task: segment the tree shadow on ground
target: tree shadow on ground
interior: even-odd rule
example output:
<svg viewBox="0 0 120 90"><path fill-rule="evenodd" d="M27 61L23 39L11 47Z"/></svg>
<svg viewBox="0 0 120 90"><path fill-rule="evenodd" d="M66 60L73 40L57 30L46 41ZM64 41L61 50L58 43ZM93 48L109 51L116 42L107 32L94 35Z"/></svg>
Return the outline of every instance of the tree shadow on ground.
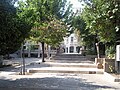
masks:
<svg viewBox="0 0 120 90"><path fill-rule="evenodd" d="M9 66L0 68L0 71L7 71L12 72L16 72L17 73L22 71L20 70L24 68L23 67L22 65L17 65L19 66ZM33 63L27 64L26 63L25 68L27 72L27 69L32 68L38 68L47 67L51 67L51 65L43 63L43 62L38 63L40 62L36 63Z"/></svg>
<svg viewBox="0 0 120 90"><path fill-rule="evenodd" d="M53 76L55 77L51 77L37 78L22 78L14 80L10 79L9 79L6 77L1 77L0 82L0 90L22 90L20 89L25 90L94 90L109 89L107 90L114 89L112 90L116 89L116 88L109 86L104 86L103 84L103 86L95 84L94 82L86 82L86 79L79 78L67 77L57 77Z"/></svg>

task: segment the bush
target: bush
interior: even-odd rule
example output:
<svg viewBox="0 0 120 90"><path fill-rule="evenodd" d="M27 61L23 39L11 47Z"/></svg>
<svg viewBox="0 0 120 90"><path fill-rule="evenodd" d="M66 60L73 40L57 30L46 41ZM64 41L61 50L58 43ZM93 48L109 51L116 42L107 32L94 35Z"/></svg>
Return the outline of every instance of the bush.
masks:
<svg viewBox="0 0 120 90"><path fill-rule="evenodd" d="M116 58L115 57L115 46L110 46L106 47L106 51L105 54L106 52L106 57L112 59Z"/></svg>
<svg viewBox="0 0 120 90"><path fill-rule="evenodd" d="M86 53L86 55L96 55L97 54L95 50L87 50Z"/></svg>

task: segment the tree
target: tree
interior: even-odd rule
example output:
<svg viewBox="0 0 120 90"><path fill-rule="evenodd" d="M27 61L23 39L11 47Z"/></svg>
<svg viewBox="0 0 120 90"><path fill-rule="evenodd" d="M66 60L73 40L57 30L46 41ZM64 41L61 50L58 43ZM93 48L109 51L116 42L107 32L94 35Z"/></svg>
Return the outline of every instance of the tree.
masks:
<svg viewBox="0 0 120 90"><path fill-rule="evenodd" d="M120 18L119 13L119 1L115 0L102 0L96 1L98 0L94 0L90 3L92 4L88 6L87 5L83 13L83 17L87 24L87 27L90 28L92 33L96 33L96 31L100 39L100 41L104 42L108 41L107 42L115 41L115 39L116 33L115 35L116 29L119 29L119 22Z"/></svg>
<svg viewBox="0 0 120 90"><path fill-rule="evenodd" d="M30 38L35 41L40 42L41 42L42 46L42 52L43 50L42 57L44 57L44 43L49 44L47 45L52 45L54 47L58 46L61 41L63 41L63 38L66 34L66 26L65 28L66 24L65 26L64 23L59 21L59 20L54 19L48 22L44 22L40 27L34 28L32 29L31 33L31 37ZM44 62L44 58L42 58L43 63Z"/></svg>
<svg viewBox="0 0 120 90"><path fill-rule="evenodd" d="M70 11L67 7L65 10L66 4L66 0L65 1L65 2L62 0L50 0L52 1L44 0L26 0L26 2L20 2L19 5L19 12L20 10L19 16L23 17L27 19L27 21L31 22L33 24L32 31L32 35L31 35L33 39L35 39L37 41L41 42L43 47L42 46L43 51L42 58L43 56L42 60L44 63L44 43L46 43L52 45L56 45L62 41L63 40L63 36L65 36L66 32L66 23L63 24L62 20L67 20L64 18L69 18L70 15L69 14Z"/></svg>
<svg viewBox="0 0 120 90"><path fill-rule="evenodd" d="M18 50L21 46L21 44L28 35L28 33L31 27L31 25L30 25L23 20L22 20L17 16L16 9L14 6L14 1L16 0L0 0L0 22L1 20L0 29L0 55L4 55L8 54L9 55L11 53L13 53Z"/></svg>
<svg viewBox="0 0 120 90"><path fill-rule="evenodd" d="M87 4L82 14L82 16L85 21L87 26L86 29L89 29L89 32L93 34L97 35L97 38L99 42L102 42L106 44L109 43L115 44L116 38L116 32L119 32L120 25L119 21L120 23L119 9L120 9L119 5L119 1L117 0L93 0L88 4Z"/></svg>
<svg viewBox="0 0 120 90"><path fill-rule="evenodd" d="M87 30L86 28L86 24L82 17L79 15L77 16L76 16L73 18L72 25L79 33L79 36L78 37L82 39L81 41L82 45L86 47L86 49L90 50L91 51L90 49L93 48L92 51L94 55L95 53L95 45L96 39L96 35L90 33L88 28ZM89 52L90 51L86 52L89 53Z"/></svg>

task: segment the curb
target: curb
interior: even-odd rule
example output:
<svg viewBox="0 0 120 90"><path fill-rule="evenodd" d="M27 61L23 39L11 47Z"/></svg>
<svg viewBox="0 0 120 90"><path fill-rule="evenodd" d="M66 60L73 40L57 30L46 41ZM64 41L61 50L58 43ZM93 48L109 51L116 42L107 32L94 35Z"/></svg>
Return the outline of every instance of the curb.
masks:
<svg viewBox="0 0 120 90"><path fill-rule="evenodd" d="M72 64L64 63L53 63L45 62L44 64L50 65L52 67L73 67L86 68L96 68L98 67L94 64L88 64L80 63L82 64L70 63Z"/></svg>
<svg viewBox="0 0 120 90"><path fill-rule="evenodd" d="M32 73L74 73L87 74L103 74L103 71L101 70L95 69L97 70L91 69L85 68L87 69L83 68L85 69L81 68L77 69L78 68L69 69L71 68L65 68L63 69L55 67L53 68L32 68L27 70L27 72Z"/></svg>
<svg viewBox="0 0 120 90"><path fill-rule="evenodd" d="M106 72L104 72L104 74L105 78L113 82L120 82L120 77L116 77Z"/></svg>

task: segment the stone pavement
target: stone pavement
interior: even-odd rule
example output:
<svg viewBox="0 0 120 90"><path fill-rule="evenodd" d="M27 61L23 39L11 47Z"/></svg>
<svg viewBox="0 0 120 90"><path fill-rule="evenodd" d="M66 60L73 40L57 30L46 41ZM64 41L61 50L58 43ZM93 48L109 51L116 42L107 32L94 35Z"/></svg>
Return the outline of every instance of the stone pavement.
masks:
<svg viewBox="0 0 120 90"><path fill-rule="evenodd" d="M35 65L35 66L31 68L29 67L27 70L27 72L32 73L75 73L88 74L103 74L103 69L91 68L90 66L89 68L85 67L78 67L70 65L73 67L67 66L69 67L57 66L50 66L52 65L48 66L47 65L44 67L39 67L42 65Z"/></svg>
<svg viewBox="0 0 120 90"><path fill-rule="evenodd" d="M99 74L91 74L93 75L89 74L65 74L59 73L61 74L55 73L36 73L32 75L10 75L10 74L8 75L4 73L0 74L0 90L120 90L120 84L118 83L106 81L103 75Z"/></svg>
<svg viewBox="0 0 120 90"><path fill-rule="evenodd" d="M0 69L0 90L120 90L120 83L118 82L111 82L111 80L106 78L104 75L105 74L89 74L71 73L33 73L30 75L17 75L14 73L19 72L20 72L20 66L15 66L17 67L6 68ZM37 68L39 66L40 68L47 67L50 65L48 64L43 64L41 63L41 59L33 58L26 58L26 68ZM21 62L20 59L15 60ZM59 62L58 65L59 67ZM46 63L48 63L47 61ZM50 61L49 63L51 63Z"/></svg>

